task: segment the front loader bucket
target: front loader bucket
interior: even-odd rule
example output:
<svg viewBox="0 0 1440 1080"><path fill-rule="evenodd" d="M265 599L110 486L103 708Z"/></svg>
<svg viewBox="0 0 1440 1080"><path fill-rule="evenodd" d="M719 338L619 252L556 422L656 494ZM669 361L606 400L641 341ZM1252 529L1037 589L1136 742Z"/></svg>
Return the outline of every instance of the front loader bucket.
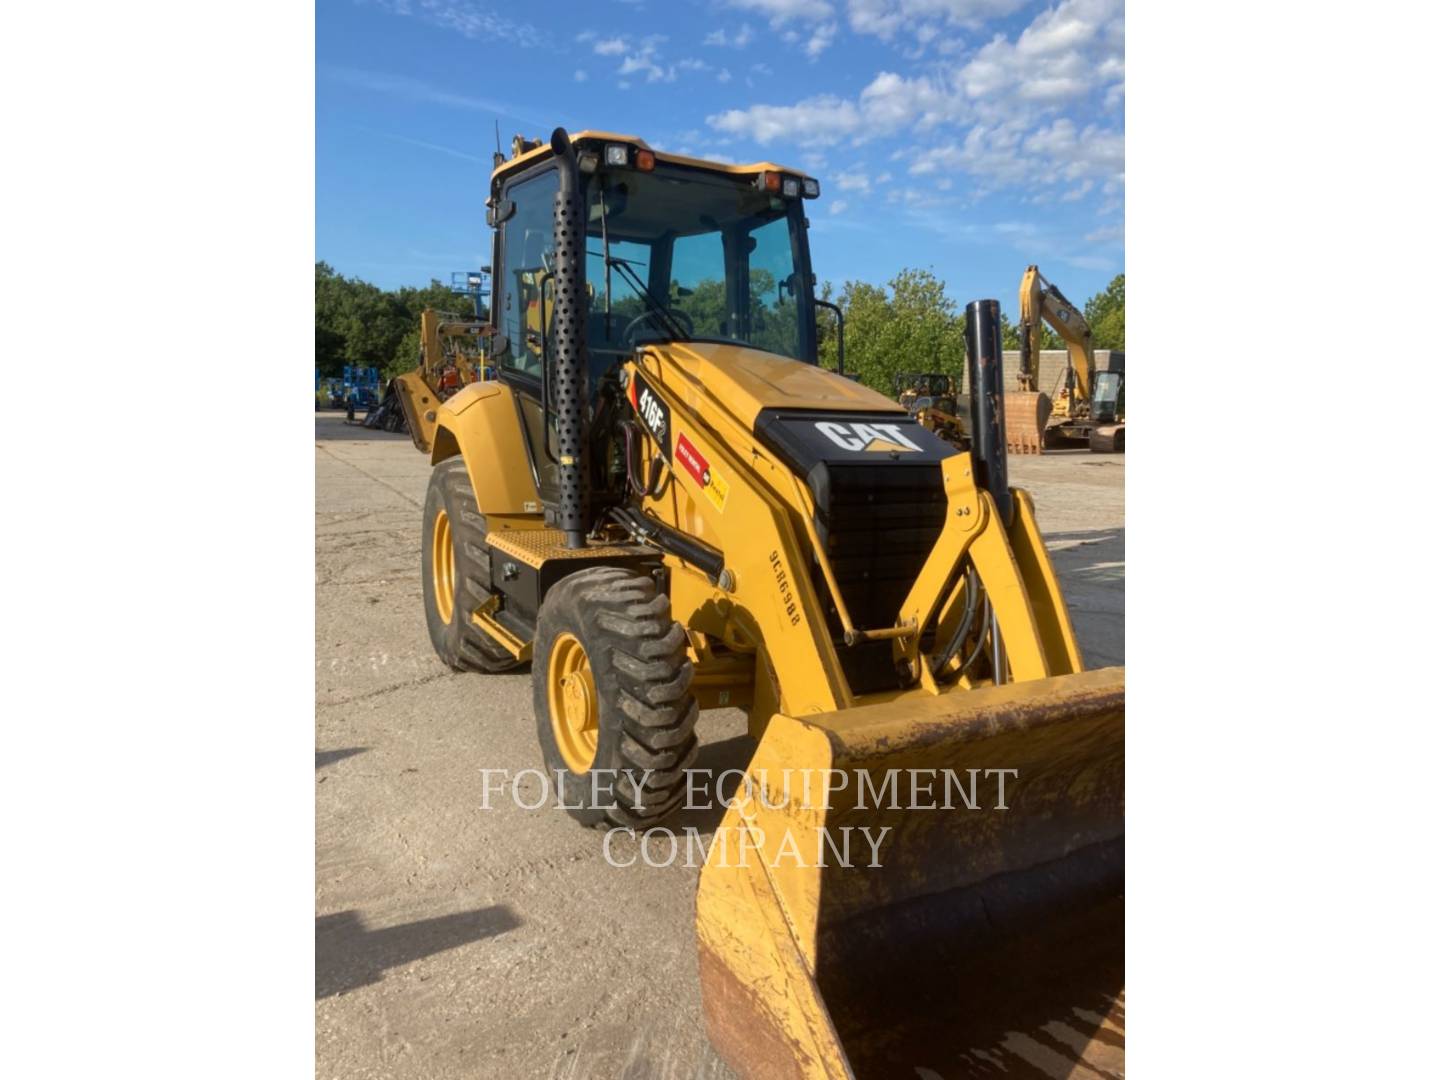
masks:
<svg viewBox="0 0 1440 1080"><path fill-rule="evenodd" d="M739 1075L752 1078L945 1078L992 1074L1114 1076L1123 1071L1123 668L1113 668L1034 681L919 697L798 719L781 714L771 719L709 852L697 896L697 936L707 1029L713 1045Z"/></svg>
<svg viewBox="0 0 1440 1080"><path fill-rule="evenodd" d="M1044 449L1044 434L1053 406L1048 394L1036 392L1008 391L1004 398L1005 426L1007 450L1012 453L1025 453L1042 454Z"/></svg>

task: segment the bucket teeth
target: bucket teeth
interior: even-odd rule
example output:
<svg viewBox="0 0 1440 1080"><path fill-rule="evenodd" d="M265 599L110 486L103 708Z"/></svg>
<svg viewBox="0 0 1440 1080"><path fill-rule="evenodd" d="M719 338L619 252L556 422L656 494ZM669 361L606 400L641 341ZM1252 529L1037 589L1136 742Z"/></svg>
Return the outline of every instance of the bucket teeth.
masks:
<svg viewBox="0 0 1440 1080"><path fill-rule="evenodd" d="M1034 392L1012 392L1005 395L1005 425L1007 452L1022 454L1041 454L1044 450L1044 433L1052 408L1052 402L1047 394Z"/></svg>

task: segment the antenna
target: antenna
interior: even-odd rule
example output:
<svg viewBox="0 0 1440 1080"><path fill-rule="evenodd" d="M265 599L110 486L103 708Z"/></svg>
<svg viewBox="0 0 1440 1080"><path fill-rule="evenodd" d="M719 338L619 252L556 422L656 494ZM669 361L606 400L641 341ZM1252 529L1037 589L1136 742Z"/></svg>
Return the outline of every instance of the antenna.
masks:
<svg viewBox="0 0 1440 1080"><path fill-rule="evenodd" d="M495 121L495 129L496 151L497 156L503 156L499 123L497 117Z"/></svg>

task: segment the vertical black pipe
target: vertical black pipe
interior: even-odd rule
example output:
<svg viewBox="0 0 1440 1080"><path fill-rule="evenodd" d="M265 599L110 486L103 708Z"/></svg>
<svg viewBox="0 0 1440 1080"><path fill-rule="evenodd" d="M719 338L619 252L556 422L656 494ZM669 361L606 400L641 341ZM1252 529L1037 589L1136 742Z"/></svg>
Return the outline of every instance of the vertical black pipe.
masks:
<svg viewBox="0 0 1440 1080"><path fill-rule="evenodd" d="M966 308L967 365L969 370L972 455L976 468L978 484L990 492L1004 523L1008 526L1013 518L1013 506L1008 481L1004 419L1003 382L1003 359L999 303L994 299L972 301Z"/></svg>
<svg viewBox="0 0 1440 1080"><path fill-rule="evenodd" d="M589 527L584 412L587 399L587 326L584 275L585 221L576 156L566 130L557 127L552 135L551 146L557 163L559 184L554 203L555 292L552 330L553 350L546 362L554 365L554 421L558 450L560 500L556 515L556 527L563 532L566 548L585 548L585 535Z"/></svg>

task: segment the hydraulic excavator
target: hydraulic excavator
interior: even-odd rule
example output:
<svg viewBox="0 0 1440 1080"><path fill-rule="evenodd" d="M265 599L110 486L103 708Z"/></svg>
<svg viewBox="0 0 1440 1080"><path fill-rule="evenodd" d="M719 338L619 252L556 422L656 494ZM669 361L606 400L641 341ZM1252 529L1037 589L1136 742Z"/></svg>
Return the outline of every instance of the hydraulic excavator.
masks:
<svg viewBox="0 0 1440 1080"><path fill-rule="evenodd" d="M1086 671L1029 494L1008 485L998 302L975 300L966 311L971 449L963 452L927 431L896 402L843 376L843 315L838 373L817 365L817 299L805 211L820 182L770 161L738 166L659 152L634 136L557 129L547 142L520 140L492 173L486 218L494 230L493 358L499 374L436 403L421 551L424 614L437 655L456 669L494 674L529 663L538 748L565 810L587 827L657 829L685 802L702 709L743 709L756 746L712 839L696 896L696 935L707 1033L740 1076L814 1078L944 1076L1033 1069L1040 1058L1115 1074L1123 1051L1123 668ZM862 830L879 845L842 854L847 830ZM974 789L1005 778L998 802Z"/></svg>
<svg viewBox="0 0 1440 1080"><path fill-rule="evenodd" d="M429 452L433 439L438 405L467 385L491 376L486 360L487 346L493 332L488 322L477 317L427 309L422 312L419 358L416 368L392 379L384 399L366 417L365 426L395 432L408 430L418 450Z"/></svg>
<svg viewBox="0 0 1440 1080"><path fill-rule="evenodd" d="M1020 356L1017 391L1007 397L1006 414L1009 450L1021 453L1041 453L1046 446L1087 445L1093 451L1124 451L1123 372L1096 373L1091 330L1082 313L1051 283L1046 280L1035 265L1028 266L1019 289L1020 319ZM1037 387L1042 322L1049 324L1065 344L1068 355L1064 386L1055 400Z"/></svg>

